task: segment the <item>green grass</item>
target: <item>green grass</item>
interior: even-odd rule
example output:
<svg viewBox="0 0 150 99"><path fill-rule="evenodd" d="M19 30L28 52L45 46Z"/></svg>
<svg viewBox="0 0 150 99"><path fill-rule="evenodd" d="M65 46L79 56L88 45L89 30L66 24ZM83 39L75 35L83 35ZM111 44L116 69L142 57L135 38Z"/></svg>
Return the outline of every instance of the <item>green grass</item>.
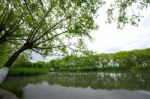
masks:
<svg viewBox="0 0 150 99"><path fill-rule="evenodd" d="M45 74L49 72L48 68L42 68L28 67L14 67L10 69L8 76L25 76L36 75Z"/></svg>

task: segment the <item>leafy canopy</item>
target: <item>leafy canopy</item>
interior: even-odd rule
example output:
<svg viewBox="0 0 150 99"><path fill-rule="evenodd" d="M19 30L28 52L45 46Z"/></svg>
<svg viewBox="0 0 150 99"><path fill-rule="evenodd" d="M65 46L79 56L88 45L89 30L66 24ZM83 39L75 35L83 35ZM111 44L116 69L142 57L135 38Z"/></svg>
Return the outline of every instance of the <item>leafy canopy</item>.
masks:
<svg viewBox="0 0 150 99"><path fill-rule="evenodd" d="M15 48L18 48L26 44L26 48L41 54L44 55L68 52L70 48L71 49L75 49L75 51L79 51L74 46L79 47L84 46L84 42L82 37L86 37L90 38L89 32L96 27L94 23L94 19L93 19L95 15L97 10L102 3L100 0L43 0L45 1L39 0L13 0L11 1L3 0L1 4L2 10L2 16L1 20L6 24L0 27L6 32L15 29L16 22L18 26L18 27L13 34L15 38L15 43L18 42L15 45ZM2 17L9 15L10 15L8 18ZM9 12L6 13L5 10ZM3 34L1 31L1 35ZM9 21L8 19L10 17ZM17 34L18 36L15 35Z"/></svg>

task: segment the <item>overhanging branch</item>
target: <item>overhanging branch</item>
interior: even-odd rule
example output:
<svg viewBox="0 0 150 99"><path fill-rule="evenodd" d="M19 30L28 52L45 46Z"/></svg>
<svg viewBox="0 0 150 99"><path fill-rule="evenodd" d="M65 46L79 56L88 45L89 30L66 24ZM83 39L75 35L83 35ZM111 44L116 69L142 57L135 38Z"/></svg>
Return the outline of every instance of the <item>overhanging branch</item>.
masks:
<svg viewBox="0 0 150 99"><path fill-rule="evenodd" d="M49 30L51 30L55 27L62 22L68 18L64 18L60 20L60 21L56 23L45 32L43 34L33 41L34 43L43 37L51 31Z"/></svg>
<svg viewBox="0 0 150 99"><path fill-rule="evenodd" d="M59 36L63 34L67 33L67 29L66 31L64 31L51 37L51 38L45 40L37 43L34 45L38 45L51 40L58 36Z"/></svg>
<svg viewBox="0 0 150 99"><path fill-rule="evenodd" d="M43 18L34 26L33 27L29 34L28 39L27 40L31 42L32 42L34 38L39 30L40 27L42 26L43 22L48 15L51 10L52 10L54 6L55 5L51 6L45 14Z"/></svg>

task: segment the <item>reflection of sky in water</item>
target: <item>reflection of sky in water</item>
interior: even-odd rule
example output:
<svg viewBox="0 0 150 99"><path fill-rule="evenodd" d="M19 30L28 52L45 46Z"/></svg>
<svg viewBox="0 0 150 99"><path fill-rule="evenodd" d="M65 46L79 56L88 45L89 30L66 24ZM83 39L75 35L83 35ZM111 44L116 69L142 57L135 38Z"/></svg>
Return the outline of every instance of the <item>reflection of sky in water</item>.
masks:
<svg viewBox="0 0 150 99"><path fill-rule="evenodd" d="M24 87L24 99L150 99L150 92L146 91L137 91L121 90L96 90L88 88L80 88L68 87L64 87L57 85L52 85L52 86L47 83L48 82L44 82L40 84L28 84L28 85Z"/></svg>

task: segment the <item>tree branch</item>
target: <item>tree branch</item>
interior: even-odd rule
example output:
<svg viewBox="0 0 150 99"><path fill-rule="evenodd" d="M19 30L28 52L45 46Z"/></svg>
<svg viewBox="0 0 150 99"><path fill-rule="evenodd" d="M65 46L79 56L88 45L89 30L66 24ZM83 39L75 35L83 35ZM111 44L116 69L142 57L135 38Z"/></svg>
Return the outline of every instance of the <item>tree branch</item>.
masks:
<svg viewBox="0 0 150 99"><path fill-rule="evenodd" d="M48 33L51 31L49 30L51 30L56 26L68 18L64 18L62 19L58 22L56 23L45 32L42 34L44 35L42 35L33 41L34 43L40 39Z"/></svg>
<svg viewBox="0 0 150 99"><path fill-rule="evenodd" d="M55 35L50 38L40 42L39 42L34 45L39 45L40 44L48 41L51 40L60 35L67 33L67 30L65 31Z"/></svg>
<svg viewBox="0 0 150 99"><path fill-rule="evenodd" d="M22 40L26 41L26 39L20 38L7 38L7 40Z"/></svg>
<svg viewBox="0 0 150 99"><path fill-rule="evenodd" d="M42 0L39 0L39 1L43 8L43 4Z"/></svg>
<svg viewBox="0 0 150 99"><path fill-rule="evenodd" d="M41 49L51 49L61 47L63 46L55 46L53 47L34 47L32 48Z"/></svg>
<svg viewBox="0 0 150 99"><path fill-rule="evenodd" d="M34 49L30 49L33 51L41 55L44 53L41 53L38 51ZM59 55L53 54L49 54L49 56L65 56L63 55Z"/></svg>
<svg viewBox="0 0 150 99"><path fill-rule="evenodd" d="M33 48L30 50L32 50L37 53L39 54L43 54Z"/></svg>
<svg viewBox="0 0 150 99"><path fill-rule="evenodd" d="M24 0L25 5L30 16L33 21L34 21L34 19L31 13L29 8L28 7L27 0Z"/></svg>
<svg viewBox="0 0 150 99"><path fill-rule="evenodd" d="M36 27L33 27L29 34L28 39L27 40L31 42L32 42L38 31L41 26L42 26L43 22L48 15L51 10L52 10L54 6L51 6L45 14L43 18L34 26Z"/></svg>
<svg viewBox="0 0 150 99"><path fill-rule="evenodd" d="M3 27L4 26L8 23L12 13L13 13L13 9L12 8L10 12L8 12L8 14L5 18L5 22L3 23Z"/></svg>

